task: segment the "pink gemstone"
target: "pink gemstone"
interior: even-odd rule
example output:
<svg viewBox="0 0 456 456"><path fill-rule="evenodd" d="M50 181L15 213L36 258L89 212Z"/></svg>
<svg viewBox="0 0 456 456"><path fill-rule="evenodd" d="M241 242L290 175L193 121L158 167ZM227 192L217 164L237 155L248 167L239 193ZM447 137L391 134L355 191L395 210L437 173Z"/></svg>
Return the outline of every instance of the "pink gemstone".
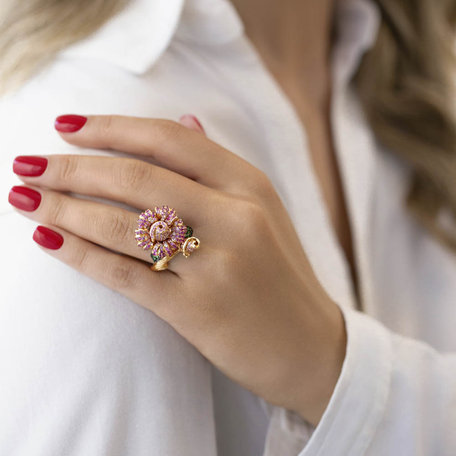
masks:
<svg viewBox="0 0 456 456"><path fill-rule="evenodd" d="M166 214L163 207L157 207L156 206L155 211L157 215L160 219L163 219L164 216L166 216Z"/></svg>
<svg viewBox="0 0 456 456"><path fill-rule="evenodd" d="M170 209L169 208L168 213L165 219L165 220L168 224L176 217L176 213L174 209Z"/></svg>
<svg viewBox="0 0 456 456"><path fill-rule="evenodd" d="M153 248L152 250L152 254L155 256L157 256L160 258L164 258L165 254L163 249L163 245L160 243L156 243Z"/></svg>
<svg viewBox="0 0 456 456"><path fill-rule="evenodd" d="M172 251L168 243L165 241L163 244L164 250L168 256L171 256L172 255Z"/></svg>

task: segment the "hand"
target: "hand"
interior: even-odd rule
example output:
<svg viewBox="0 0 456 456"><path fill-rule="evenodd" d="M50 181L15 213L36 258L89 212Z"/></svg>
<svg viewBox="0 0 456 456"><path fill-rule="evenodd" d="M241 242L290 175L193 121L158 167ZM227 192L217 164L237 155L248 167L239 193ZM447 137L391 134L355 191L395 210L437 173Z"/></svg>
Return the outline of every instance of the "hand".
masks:
<svg viewBox="0 0 456 456"><path fill-rule="evenodd" d="M52 155L44 157L45 171L39 176L20 176L24 183L41 195L34 207L18 202L17 192L10 192L10 201L18 207L21 214L48 226L63 237L64 243L56 249L43 249L53 256L152 311L167 322L225 374L271 403L295 411L312 424L317 424L328 403L338 378L345 354L346 334L341 310L327 296L315 276L284 206L265 174L234 154L206 138L203 134L167 120L111 116L89 116L80 131L60 133L65 141L78 146L100 149L108 149L151 157L160 167L135 158L73 155ZM187 259L180 255L170 261L168 271L152 272L150 253L137 246L134 234L139 213L162 204L175 208L179 217L194 229L194 233L201 241L201 247ZM111 205L62 194L67 191L121 202L139 209L135 212ZM25 168L16 161L15 172Z"/></svg>

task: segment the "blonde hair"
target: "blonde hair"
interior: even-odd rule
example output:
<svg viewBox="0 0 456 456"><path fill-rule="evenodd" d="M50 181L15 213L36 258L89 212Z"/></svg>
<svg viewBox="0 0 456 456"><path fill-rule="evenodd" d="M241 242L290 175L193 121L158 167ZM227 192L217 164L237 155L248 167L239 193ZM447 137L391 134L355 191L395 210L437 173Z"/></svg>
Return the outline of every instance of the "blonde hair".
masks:
<svg viewBox="0 0 456 456"><path fill-rule="evenodd" d="M375 0L381 12L382 20L376 42L364 57L354 79L362 104L376 137L391 151L399 156L412 168L412 179L405 203L412 214L439 240L456 252L456 135L456 67L455 42L456 19L456 0Z"/></svg>
<svg viewBox="0 0 456 456"><path fill-rule="evenodd" d="M117 12L125 6L126 0L1 0L0 8L0 95L17 88L39 70L52 60L56 53L67 46L88 36L94 32Z"/></svg>
<svg viewBox="0 0 456 456"><path fill-rule="evenodd" d="M456 230L449 230L439 223L439 215L442 210L456 218L456 101L454 87L456 0L375 0L381 12L382 20L376 44L365 54L354 80L364 109L376 136L390 150L407 162L413 170L413 177L406 203L407 207L434 236L456 252ZM0 7L0 94L20 85L52 59L59 50L93 33L106 21L125 6L127 0L2 0Z"/></svg>

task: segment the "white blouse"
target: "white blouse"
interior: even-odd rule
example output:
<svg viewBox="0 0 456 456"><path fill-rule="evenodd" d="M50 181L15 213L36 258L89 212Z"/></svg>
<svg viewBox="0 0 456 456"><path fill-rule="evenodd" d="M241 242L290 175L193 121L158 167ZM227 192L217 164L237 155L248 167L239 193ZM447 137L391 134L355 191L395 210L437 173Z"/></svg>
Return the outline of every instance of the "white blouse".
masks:
<svg viewBox="0 0 456 456"><path fill-rule="evenodd" d="M4 196L0 201L1 302L0 309L0 455L90 456L173 456L454 455L456 446L456 259L409 216L403 205L409 174L407 166L378 143L365 119L351 81L362 55L375 41L381 14L373 0L339 0L337 6L337 40L332 53L333 72L332 129L353 231L363 313L357 311L347 263L334 235L311 162L306 133L292 106L263 64L245 34L239 16L227 0L131 0L127 8L87 39L68 48L17 93L0 99L0 185ZM53 119L61 113L108 113L177 119L183 113L193 113L201 119L208 136L267 172L292 217L304 248L323 286L343 310L348 334L347 354L334 393L318 426L313 428L295 414L271 405L230 381L164 322L150 312L45 254L31 240L35 223L17 214L7 201L7 191L19 181L10 170L14 156L21 154L83 153L111 155L115 152L77 149L63 142L53 130Z"/></svg>

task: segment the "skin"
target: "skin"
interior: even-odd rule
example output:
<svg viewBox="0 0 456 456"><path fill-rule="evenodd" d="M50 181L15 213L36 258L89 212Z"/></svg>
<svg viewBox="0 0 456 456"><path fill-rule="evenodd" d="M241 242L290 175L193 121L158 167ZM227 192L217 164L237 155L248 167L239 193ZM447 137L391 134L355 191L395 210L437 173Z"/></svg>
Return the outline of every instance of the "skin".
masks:
<svg viewBox="0 0 456 456"><path fill-rule="evenodd" d="M64 140L77 146L115 150L152 157L160 167L132 158L71 155L50 155L45 173L37 177L20 177L25 184L41 193L41 204L31 213L16 209L19 213L51 228L63 236L65 243L57 250L42 249L51 255L150 310L166 321L230 378L272 403L295 411L312 424L318 423L328 403L339 375L345 354L346 338L343 317L337 305L329 299L314 274L288 215L268 178L260 171L236 155L211 141L203 134L169 120L108 116L90 116L80 132L60 134ZM149 253L137 246L134 237L139 212L150 206L150 201L161 201L176 209L180 217L191 226L202 244L187 260L181 254L170 262L168 271L151 272ZM106 204L68 196L67 191L119 201L138 208L137 213Z"/></svg>
<svg viewBox="0 0 456 456"><path fill-rule="evenodd" d="M152 311L167 322L230 378L272 403L293 410L313 425L318 424L333 392L345 356L346 336L342 314L323 289L314 274L288 215L272 185L264 174L234 154L206 138L200 128L188 118L181 121L185 126L169 120L108 116L89 116L86 125L78 132L61 134L62 139L76 146L115 150L152 157L157 166L133 158L55 155L49 156L47 170L39 177L19 177L43 196L40 205L34 212L16 211L53 229L65 238L59 250L42 250ZM349 259L351 249L348 223L332 147L328 115L330 95L328 61L332 1L288 0L278 3L271 0L234 0L235 4L247 26L247 32L275 77L291 100L308 131L314 165L335 231ZM154 272L149 269L150 254L137 246L134 237L138 215L150 205L150 201L158 201L175 208L181 218L193 228L202 245L190 258L175 257L166 271ZM110 205L71 197L62 193L67 191L120 201L138 208L138 212L127 211Z"/></svg>
<svg viewBox="0 0 456 456"><path fill-rule="evenodd" d="M231 0L243 21L247 35L258 51L264 63L281 87L292 104L306 131L311 158L332 227L350 267L355 291L357 294L358 280L354 256L351 232L341 179L335 154L330 121L331 85L330 52L334 40L333 19L335 0L283 0L279 2L272 0Z"/></svg>

